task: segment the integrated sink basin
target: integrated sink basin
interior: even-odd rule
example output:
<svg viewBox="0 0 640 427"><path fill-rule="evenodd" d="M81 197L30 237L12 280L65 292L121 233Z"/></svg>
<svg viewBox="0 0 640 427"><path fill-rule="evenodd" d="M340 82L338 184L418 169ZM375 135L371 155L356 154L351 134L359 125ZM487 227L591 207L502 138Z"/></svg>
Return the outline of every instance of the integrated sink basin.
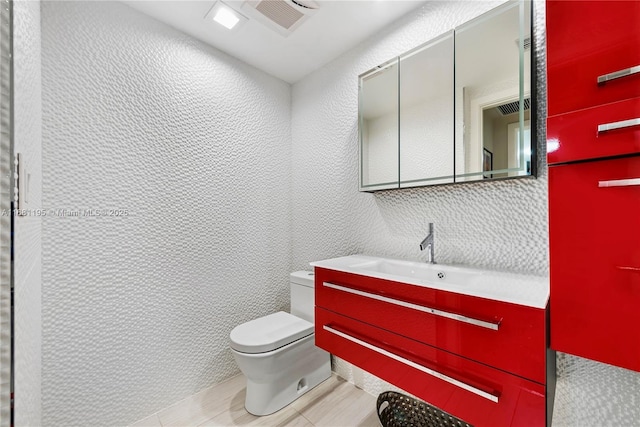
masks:
<svg viewBox="0 0 640 427"><path fill-rule="evenodd" d="M410 261L362 255L352 255L343 257L324 260L310 263L312 266L393 281L491 299L539 308L545 308L549 297L549 277L504 272L460 266L455 266L443 264L432 264Z"/></svg>
<svg viewBox="0 0 640 427"><path fill-rule="evenodd" d="M399 260L387 259L357 263L350 267L363 270L370 272L416 279L428 281L443 281L447 283L455 283L459 285L464 285L469 284L475 279L484 274L482 270L475 270L437 264L430 264Z"/></svg>

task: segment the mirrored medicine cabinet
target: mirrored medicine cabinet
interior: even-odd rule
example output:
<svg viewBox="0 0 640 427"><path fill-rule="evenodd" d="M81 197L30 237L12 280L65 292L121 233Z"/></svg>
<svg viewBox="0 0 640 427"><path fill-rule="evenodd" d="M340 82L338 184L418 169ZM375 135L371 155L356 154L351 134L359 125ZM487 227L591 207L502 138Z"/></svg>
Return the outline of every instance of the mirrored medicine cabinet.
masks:
<svg viewBox="0 0 640 427"><path fill-rule="evenodd" d="M454 29L359 76L360 191L369 191L529 176L536 176L535 121L532 52L532 1L517 0L508 2Z"/></svg>

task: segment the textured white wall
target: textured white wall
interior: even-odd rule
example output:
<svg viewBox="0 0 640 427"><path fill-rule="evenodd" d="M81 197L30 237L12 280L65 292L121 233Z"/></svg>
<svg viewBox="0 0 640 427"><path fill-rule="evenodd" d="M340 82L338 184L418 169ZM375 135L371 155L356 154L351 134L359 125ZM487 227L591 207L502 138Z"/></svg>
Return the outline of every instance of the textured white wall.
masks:
<svg viewBox="0 0 640 427"><path fill-rule="evenodd" d="M42 417L41 394L41 357L42 351L41 320L41 236L42 222L40 217L34 216L14 217L14 302L14 337L15 383L14 424L18 426L41 426ZM41 208L42 170L41 166L42 142L41 68L40 5L39 1L26 1L20 0L13 3L14 95L14 152L23 154L30 177L28 208L33 209Z"/></svg>
<svg viewBox="0 0 640 427"><path fill-rule="evenodd" d="M43 144L43 202L48 209L127 209L128 217L46 216L43 227L43 424L51 426L126 425L238 372L227 344L231 328L254 317L288 308L290 164L290 86L117 2L44 2L42 8Z"/></svg>
<svg viewBox="0 0 640 427"><path fill-rule="evenodd" d="M465 264L548 275L546 141L546 123L542 118L538 122L538 146L540 157L538 178L388 191L369 194L358 192L357 75L426 41L500 3L501 2L429 2L421 9L398 21L383 32L308 76L292 88L292 251L293 269L306 268L310 261L357 253L423 260L427 257L419 251L418 244L426 234L428 222L435 222L435 253L437 262ZM553 425L566 426L636 425L640 415L640 374L562 354L558 358L558 383ZM375 395L389 386L337 359L334 368L339 373ZM538 65L538 117L546 117L546 69L544 49L537 51ZM544 40L544 1L536 4L536 39Z"/></svg>

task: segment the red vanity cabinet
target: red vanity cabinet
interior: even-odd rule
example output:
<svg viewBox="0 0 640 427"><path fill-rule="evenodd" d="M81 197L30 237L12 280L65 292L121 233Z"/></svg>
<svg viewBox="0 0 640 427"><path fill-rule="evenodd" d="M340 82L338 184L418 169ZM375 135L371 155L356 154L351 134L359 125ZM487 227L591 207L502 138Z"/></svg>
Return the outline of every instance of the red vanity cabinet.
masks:
<svg viewBox="0 0 640 427"><path fill-rule="evenodd" d="M474 361L404 337L400 335L324 309L319 308L316 312L316 324L321 325L322 331L316 330L316 345L394 384L451 414L477 426L512 426L520 397L525 394L538 407L533 416L527 419L526 426L545 426L545 386Z"/></svg>
<svg viewBox="0 0 640 427"><path fill-rule="evenodd" d="M322 289L316 296L316 305L338 313L345 313L366 323L388 330L399 331L408 338L485 363L541 383L545 382L545 311L538 309L413 285L336 271L319 269L316 273L317 285ZM437 314L430 314L429 309L435 310Z"/></svg>
<svg viewBox="0 0 640 427"><path fill-rule="evenodd" d="M640 1L576 1L546 0L548 79L547 157L549 165L549 211L551 347L556 350L630 369L640 371L640 334L637 326L640 320Z"/></svg>
<svg viewBox="0 0 640 427"><path fill-rule="evenodd" d="M546 310L365 276L315 267L315 304L316 345L417 396L451 414L477 426L544 426L546 422L547 386L549 373L547 369Z"/></svg>

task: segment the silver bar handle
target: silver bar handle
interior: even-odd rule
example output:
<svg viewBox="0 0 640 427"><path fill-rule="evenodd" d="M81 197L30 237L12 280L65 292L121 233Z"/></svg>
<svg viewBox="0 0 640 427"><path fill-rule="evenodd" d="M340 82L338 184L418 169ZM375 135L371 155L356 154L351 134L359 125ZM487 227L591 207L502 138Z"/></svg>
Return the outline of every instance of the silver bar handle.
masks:
<svg viewBox="0 0 640 427"><path fill-rule="evenodd" d="M636 66L625 69L610 73L604 75L598 76L597 81L598 84L603 84L609 81L628 76L638 73L640 73L640 65Z"/></svg>
<svg viewBox="0 0 640 427"><path fill-rule="evenodd" d="M635 178L631 179L622 179L618 180L600 181L598 183L598 187L615 187L636 186L640 186L640 178Z"/></svg>
<svg viewBox="0 0 640 427"><path fill-rule="evenodd" d="M322 326L324 330L357 344L367 348L379 354L386 356L420 371L447 382L484 398L496 403L499 403L499 396L489 393L439 372L423 366L412 361L380 348L369 343L349 335L325 325Z"/></svg>
<svg viewBox="0 0 640 427"><path fill-rule="evenodd" d="M473 318L432 308L375 294L346 287L328 282L323 282L323 286L329 288L380 301L438 316L447 318L493 330L499 330L500 322L493 323Z"/></svg>
<svg viewBox="0 0 640 427"><path fill-rule="evenodd" d="M640 267L624 266L617 266L618 269L625 271L630 271L636 273L640 273Z"/></svg>
<svg viewBox="0 0 640 427"><path fill-rule="evenodd" d="M640 125L640 118L636 118L632 119L598 125L598 133L624 128Z"/></svg>

